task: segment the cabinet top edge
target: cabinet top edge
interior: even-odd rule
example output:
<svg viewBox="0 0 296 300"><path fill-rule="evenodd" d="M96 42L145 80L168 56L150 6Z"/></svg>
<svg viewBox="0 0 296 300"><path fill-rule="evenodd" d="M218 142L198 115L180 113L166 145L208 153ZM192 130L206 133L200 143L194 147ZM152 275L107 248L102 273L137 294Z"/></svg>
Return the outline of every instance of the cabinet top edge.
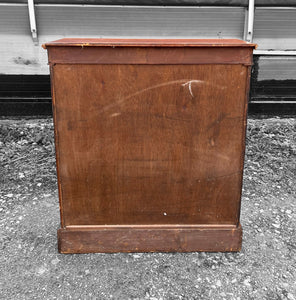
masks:
<svg viewBox="0 0 296 300"><path fill-rule="evenodd" d="M257 46L256 44L237 39L120 39L86 38L65 38L43 44L42 47L45 49L49 47L57 47L61 46L63 47L67 46L72 47L138 47L247 47L256 48Z"/></svg>

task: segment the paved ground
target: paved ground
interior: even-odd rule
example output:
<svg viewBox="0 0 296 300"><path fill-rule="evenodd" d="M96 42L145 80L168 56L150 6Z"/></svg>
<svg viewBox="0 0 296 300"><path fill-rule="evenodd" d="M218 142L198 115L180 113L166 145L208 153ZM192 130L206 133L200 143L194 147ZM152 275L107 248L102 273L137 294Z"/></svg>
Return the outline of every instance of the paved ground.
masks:
<svg viewBox="0 0 296 300"><path fill-rule="evenodd" d="M1 166L0 221L0 299L238 299L283 299L296 300L296 202L295 197L296 171L296 119L274 119L249 119L241 221L244 230L243 245L241 253L161 253L62 255L57 252L56 231L59 226L58 198L55 178L51 119L25 120L0 120L0 156Z"/></svg>

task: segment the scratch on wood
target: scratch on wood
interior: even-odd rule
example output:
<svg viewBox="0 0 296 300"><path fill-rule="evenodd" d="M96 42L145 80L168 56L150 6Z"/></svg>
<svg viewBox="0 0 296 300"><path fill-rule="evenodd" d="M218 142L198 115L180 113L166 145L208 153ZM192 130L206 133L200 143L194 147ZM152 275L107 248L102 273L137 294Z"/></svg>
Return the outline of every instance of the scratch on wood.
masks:
<svg viewBox="0 0 296 300"><path fill-rule="evenodd" d="M113 115L112 113L110 117L115 117L121 115L121 113L113 113Z"/></svg>
<svg viewBox="0 0 296 300"><path fill-rule="evenodd" d="M188 87L190 94L192 97L193 99L194 97L192 90L192 83L202 83L205 81L197 80L191 80L187 82L181 85L183 86L187 86L188 84Z"/></svg>
<svg viewBox="0 0 296 300"><path fill-rule="evenodd" d="M119 105L133 97L137 96L147 91L170 85L174 84L183 83L182 85L192 82L199 83L203 83L203 81L197 80L180 79L180 80L169 81L148 87L134 93L116 102L106 106L99 112L101 114L117 105ZM192 92L191 90L191 94L192 96Z"/></svg>

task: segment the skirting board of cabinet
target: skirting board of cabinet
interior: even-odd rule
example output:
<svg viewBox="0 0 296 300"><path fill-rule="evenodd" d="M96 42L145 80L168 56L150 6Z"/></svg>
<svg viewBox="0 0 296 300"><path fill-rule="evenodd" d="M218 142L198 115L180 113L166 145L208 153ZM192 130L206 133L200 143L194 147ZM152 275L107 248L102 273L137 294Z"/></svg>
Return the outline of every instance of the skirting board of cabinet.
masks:
<svg viewBox="0 0 296 300"><path fill-rule="evenodd" d="M127 252L193 252L197 251L216 252L236 252L241 250L242 238L242 227L233 225L128 225L76 226L72 225L58 230L58 247L60 253L104 253Z"/></svg>

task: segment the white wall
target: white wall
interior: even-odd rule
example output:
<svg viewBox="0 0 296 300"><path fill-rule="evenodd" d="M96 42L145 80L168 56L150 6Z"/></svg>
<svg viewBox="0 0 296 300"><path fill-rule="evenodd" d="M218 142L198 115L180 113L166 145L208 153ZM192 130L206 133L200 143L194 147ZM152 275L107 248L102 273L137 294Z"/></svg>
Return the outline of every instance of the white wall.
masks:
<svg viewBox="0 0 296 300"><path fill-rule="evenodd" d="M169 38L244 38L245 17L246 7L188 7L176 6L172 7L156 6L108 6L86 5L51 5L39 4L35 5L38 40L38 44L34 45L30 30L28 8L26 4L17 4L1 3L0 8L0 74L49 74L47 63L47 52L40 47L42 43L65 37L98 37ZM258 50L296 50L296 7L276 8L259 7L255 9L254 34L254 42L258 44ZM259 69L258 80L275 77L290 79L296 79L295 65L296 57L286 57L282 56L274 60L262 56L259 61ZM280 67L282 61L284 67Z"/></svg>
<svg viewBox="0 0 296 300"><path fill-rule="evenodd" d="M27 6L22 4L12 6L6 5L0 6L0 37L3 42L0 46L0 74L48 74L46 51L41 48L42 43L65 37L112 37L157 38L243 38L245 12L243 7L150 7L122 6L58 5L35 5L37 25L38 45L34 45L31 36Z"/></svg>

